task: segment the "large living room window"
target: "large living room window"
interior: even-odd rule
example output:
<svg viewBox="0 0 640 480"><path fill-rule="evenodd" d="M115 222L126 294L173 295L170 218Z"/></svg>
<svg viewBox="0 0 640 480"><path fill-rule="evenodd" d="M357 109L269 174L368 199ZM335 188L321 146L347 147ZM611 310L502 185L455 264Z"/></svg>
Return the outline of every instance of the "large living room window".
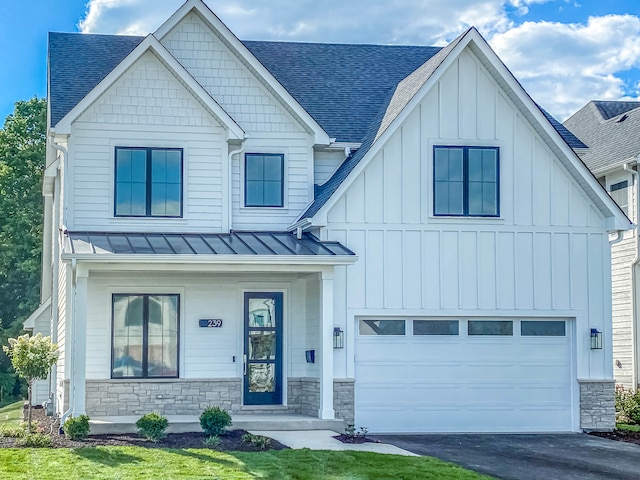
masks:
<svg viewBox="0 0 640 480"><path fill-rule="evenodd" d="M284 155L280 154L265 154L247 153L245 156L245 200L244 205L247 207L284 207Z"/></svg>
<svg viewBox="0 0 640 480"><path fill-rule="evenodd" d="M465 147L434 146L434 216L458 216L495 217L499 216L499 150L495 147Z"/></svg>
<svg viewBox="0 0 640 480"><path fill-rule="evenodd" d="M115 147L115 217L182 217L182 149L165 148Z"/></svg>
<svg viewBox="0 0 640 480"><path fill-rule="evenodd" d="M112 298L112 378L145 378L178 377L179 295L140 294L142 295L114 294Z"/></svg>

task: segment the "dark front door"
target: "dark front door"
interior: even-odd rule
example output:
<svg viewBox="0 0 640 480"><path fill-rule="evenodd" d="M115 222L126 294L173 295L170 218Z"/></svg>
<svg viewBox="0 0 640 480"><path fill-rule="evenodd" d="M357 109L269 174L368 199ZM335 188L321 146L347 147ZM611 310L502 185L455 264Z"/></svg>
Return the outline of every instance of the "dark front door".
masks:
<svg viewBox="0 0 640 480"><path fill-rule="evenodd" d="M244 301L245 321L244 376L244 405L269 405L282 403L282 301L283 297L282 293L245 293Z"/></svg>

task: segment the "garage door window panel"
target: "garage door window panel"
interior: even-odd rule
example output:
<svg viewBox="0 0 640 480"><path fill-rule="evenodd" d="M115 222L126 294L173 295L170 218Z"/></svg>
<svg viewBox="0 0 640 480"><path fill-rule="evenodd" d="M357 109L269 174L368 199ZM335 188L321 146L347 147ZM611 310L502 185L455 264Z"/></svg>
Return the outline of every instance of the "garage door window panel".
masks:
<svg viewBox="0 0 640 480"><path fill-rule="evenodd" d="M473 336L513 336L513 321L480 321L470 320L468 323L468 335Z"/></svg>
<svg viewBox="0 0 640 480"><path fill-rule="evenodd" d="M541 336L562 337L566 336L566 325L565 321L521 321L521 336Z"/></svg>
<svg viewBox="0 0 640 480"><path fill-rule="evenodd" d="M405 320L366 320L364 319L359 321L359 331L360 335L371 336L401 336L405 335L406 328L405 324Z"/></svg>
<svg viewBox="0 0 640 480"><path fill-rule="evenodd" d="M413 320L413 335L420 336L455 336L459 335L459 324L458 320Z"/></svg>

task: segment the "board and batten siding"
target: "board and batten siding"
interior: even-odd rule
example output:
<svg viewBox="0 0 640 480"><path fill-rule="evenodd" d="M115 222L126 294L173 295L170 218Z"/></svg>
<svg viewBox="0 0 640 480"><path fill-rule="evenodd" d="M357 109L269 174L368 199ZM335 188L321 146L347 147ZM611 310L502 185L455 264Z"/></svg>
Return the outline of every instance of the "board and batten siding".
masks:
<svg viewBox="0 0 640 480"><path fill-rule="evenodd" d="M321 238L340 241L359 255L359 261L352 266L339 268L336 275L336 322L344 322L350 336L355 335L353 317L359 315L527 317L532 316L556 316L576 318L578 378L609 378L611 374L611 349L588 353L588 329L594 326L610 336L610 263L608 239L601 214L476 58L468 49L454 62L329 211ZM433 145L469 145L500 147L500 218L445 218L433 216ZM351 355L345 352L340 369L352 375Z"/></svg>
<svg viewBox="0 0 640 480"><path fill-rule="evenodd" d="M73 205L66 218L68 230L111 231L183 232L188 231L222 232L228 224L225 199L228 189L226 161L227 156L226 132L153 53L147 52L118 79L73 125L69 142L68 201ZM115 146L136 147L183 148L183 219L144 218L114 218L114 158Z"/></svg>

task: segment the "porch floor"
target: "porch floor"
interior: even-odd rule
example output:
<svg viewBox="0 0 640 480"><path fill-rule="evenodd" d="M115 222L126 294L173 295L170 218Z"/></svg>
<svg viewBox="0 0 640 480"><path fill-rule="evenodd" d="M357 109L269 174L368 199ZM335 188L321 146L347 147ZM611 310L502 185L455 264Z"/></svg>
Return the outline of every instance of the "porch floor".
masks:
<svg viewBox="0 0 640 480"><path fill-rule="evenodd" d="M344 420L324 420L314 417L298 414L239 414L232 414L232 429L252 430L291 431L304 430L330 430L340 433L344 432ZM103 416L90 418L91 434L108 434L137 433L135 423L141 416ZM169 422L168 433L177 433L200 432L201 429L198 416L192 415L166 415Z"/></svg>

